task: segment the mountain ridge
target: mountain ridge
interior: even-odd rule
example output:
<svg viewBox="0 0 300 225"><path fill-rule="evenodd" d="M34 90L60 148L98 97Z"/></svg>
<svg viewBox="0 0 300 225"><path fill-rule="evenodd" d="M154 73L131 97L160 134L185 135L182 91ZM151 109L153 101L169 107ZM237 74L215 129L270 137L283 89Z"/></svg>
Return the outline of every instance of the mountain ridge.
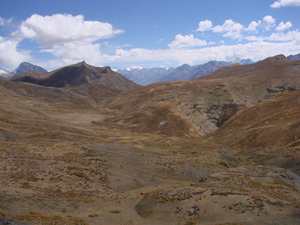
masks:
<svg viewBox="0 0 300 225"><path fill-rule="evenodd" d="M63 67L53 71L47 73L33 72L29 72L13 77L11 81L19 81L31 83L44 86L53 87L58 87L62 88L67 87L73 87L95 83L98 83L109 87L115 89L119 89L122 91L127 91L139 87L138 85L119 74L113 71L109 66L103 67L94 67L85 63L84 61L68 66Z"/></svg>

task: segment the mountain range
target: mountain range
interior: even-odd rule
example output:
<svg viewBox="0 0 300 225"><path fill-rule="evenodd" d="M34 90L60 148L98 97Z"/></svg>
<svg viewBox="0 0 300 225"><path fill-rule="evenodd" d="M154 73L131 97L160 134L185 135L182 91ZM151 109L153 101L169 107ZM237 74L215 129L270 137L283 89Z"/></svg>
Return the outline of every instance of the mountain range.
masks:
<svg viewBox="0 0 300 225"><path fill-rule="evenodd" d="M300 53L295 55L290 55L286 58L288 58L293 61L299 61L300 59Z"/></svg>
<svg viewBox="0 0 300 225"><path fill-rule="evenodd" d="M157 68L148 68L150 69L142 68L138 68L118 70L117 71L125 76L129 79L141 85L147 85L153 83L165 81L186 80L191 80L203 75L206 75L218 69L228 65L233 64L233 62L217 61L210 61L206 63L199 65L191 66L187 64L182 65L175 68L163 68L165 67ZM237 61L242 65L249 64L253 63L253 61L249 59L245 59Z"/></svg>
<svg viewBox="0 0 300 225"><path fill-rule="evenodd" d="M136 67L125 69L116 69L115 71L119 73L138 84L142 85L146 85L158 82L166 81L185 80L191 80L196 78L200 76L209 74L222 67L237 63L241 65L245 65L255 63L250 59L242 59L234 62L218 61L210 61L204 64L197 65L193 66L187 65L189 64L184 64L175 68L167 68L163 67L155 68L148 68ZM0 68L0 76L7 77L21 74L30 71L34 71L38 72L47 73L47 70L46 70L40 66L32 64L28 62L22 62L16 69L11 72L9 72L4 69ZM287 56L287 58L293 61L300 60L300 54Z"/></svg>

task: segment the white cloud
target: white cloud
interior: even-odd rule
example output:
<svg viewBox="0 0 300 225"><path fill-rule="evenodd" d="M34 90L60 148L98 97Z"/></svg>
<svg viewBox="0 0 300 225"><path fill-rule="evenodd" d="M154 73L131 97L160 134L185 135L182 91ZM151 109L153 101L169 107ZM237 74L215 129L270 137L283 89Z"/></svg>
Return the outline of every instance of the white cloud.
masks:
<svg viewBox="0 0 300 225"><path fill-rule="evenodd" d="M29 52L23 51L18 51L17 47L18 43L17 41L11 40L6 40L2 37L0 35L0 65L6 68L7 69L11 70L17 67L21 62L30 60Z"/></svg>
<svg viewBox="0 0 300 225"><path fill-rule="evenodd" d="M169 48L185 48L201 46L207 45L207 42L205 40L201 40L197 38L195 38L193 34L188 35L184 35L178 34L175 36L175 40L168 45Z"/></svg>
<svg viewBox="0 0 300 225"><path fill-rule="evenodd" d="M300 6L300 0L278 0L280 1L276 1L269 6L272 8L276 8L288 6Z"/></svg>
<svg viewBox="0 0 300 225"><path fill-rule="evenodd" d="M265 30L269 30L273 27L275 26L275 20L272 16L268 15L264 17L263 20L262 24L261 25Z"/></svg>
<svg viewBox="0 0 300 225"><path fill-rule="evenodd" d="M232 21L234 20L228 19L230 20L225 20L225 22L221 26L219 25L212 28L213 32L226 33L222 35L225 37L230 37L236 39L242 38L241 37L241 32L244 27L239 23Z"/></svg>
<svg viewBox="0 0 300 225"><path fill-rule="evenodd" d="M276 31L281 32L285 30L287 30L292 27L292 23L289 21L285 23L283 22L282 22L276 27Z"/></svg>
<svg viewBox="0 0 300 225"><path fill-rule="evenodd" d="M116 50L115 55L102 55L102 64L105 64L115 62L133 62L137 63L146 62L177 62L178 65L188 63L186 64L204 63L211 60L230 61L239 58L249 58L255 61L260 60L273 55L282 54L288 55L293 54L298 54L300 51L300 43L295 39L288 42L282 42L258 41L250 42L245 44L227 45L211 46L198 49L160 49L154 50L138 48L128 50L120 49Z"/></svg>
<svg viewBox="0 0 300 225"><path fill-rule="evenodd" d="M41 44L46 46L76 41L92 41L113 36L115 34L122 32L121 30L114 30L111 24L98 21L85 21L82 15L73 16L68 14L55 14L51 16L43 16L35 14L23 21L20 27L21 35L25 38L30 38L35 39Z"/></svg>
<svg viewBox="0 0 300 225"><path fill-rule="evenodd" d="M5 21L4 19L0 17L0 26L4 25Z"/></svg>
<svg viewBox="0 0 300 225"><path fill-rule="evenodd" d="M237 30L241 30L243 29L243 25L240 24L233 21L234 20L228 19L230 20L225 20L224 24L220 26L220 25L214 27L213 30L215 32L223 32Z"/></svg>
<svg viewBox="0 0 300 225"><path fill-rule="evenodd" d="M261 23L260 19L259 21L255 22L257 21L252 21L245 30L248 31L253 32L257 32L257 29L258 27Z"/></svg>
<svg viewBox="0 0 300 225"><path fill-rule="evenodd" d="M289 42L294 44L296 49L300 43L300 33L298 30L294 30L286 33L279 33L275 32L268 36L246 36L245 39L249 41L262 42L266 41L277 42Z"/></svg>
<svg viewBox="0 0 300 225"><path fill-rule="evenodd" d="M199 25L196 31L198 31L203 32L208 30L211 29L212 25L212 21L208 20L202 20L204 21L200 21L199 24Z"/></svg>
<svg viewBox="0 0 300 225"><path fill-rule="evenodd" d="M265 38L265 40L274 41L283 41L287 42L289 41L293 41L297 44L299 45L300 43L300 33L297 29L297 31L290 31L286 33L274 33L270 35L271 36Z"/></svg>
<svg viewBox="0 0 300 225"><path fill-rule="evenodd" d="M49 49L42 50L42 52L47 52L51 53L59 59L65 64L70 64L78 62L83 60L90 64L91 64L95 65L99 63L99 59L101 59L100 46L100 44L96 44L85 42L68 42L70 43L59 44L61 45L56 45Z"/></svg>

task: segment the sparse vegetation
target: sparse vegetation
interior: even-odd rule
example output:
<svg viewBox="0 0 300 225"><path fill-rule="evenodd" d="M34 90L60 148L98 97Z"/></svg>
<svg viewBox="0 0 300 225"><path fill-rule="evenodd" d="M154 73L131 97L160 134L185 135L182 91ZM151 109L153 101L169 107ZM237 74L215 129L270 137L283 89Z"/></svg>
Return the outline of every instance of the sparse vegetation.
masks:
<svg viewBox="0 0 300 225"><path fill-rule="evenodd" d="M117 214L121 213L121 211L119 210L110 210L110 213Z"/></svg>
<svg viewBox="0 0 300 225"><path fill-rule="evenodd" d="M193 220L189 220L183 225L196 225L197 223L197 222Z"/></svg>
<svg viewBox="0 0 300 225"><path fill-rule="evenodd" d="M176 82L155 84L126 93L116 90L106 89L101 93L101 85L87 84L79 87L57 88L0 80L0 216L17 221L22 221L29 224L140 224L161 221L166 224L187 224L192 225L204 223L217 224L225 220L223 224L241 224L241 218L249 218L257 224L274 221L284 224L298 224L299 219L291 216L300 207L299 190L296 185L299 181L297 164L298 146L299 94L297 90L275 94L266 89L271 82L287 88L299 80L293 72L298 70L294 64L287 63L281 66L282 71L291 71L287 74L281 74L279 69L267 75L268 81L262 80L264 73L255 74L257 64L247 73L233 77L226 73L236 68L224 69L224 74L214 73L217 79L203 78L189 82ZM237 104L240 111L233 115L225 110L232 104ZM228 121L215 131L219 115L224 115ZM272 67L267 67L264 71L268 71ZM260 63L264 69L264 62Z"/></svg>

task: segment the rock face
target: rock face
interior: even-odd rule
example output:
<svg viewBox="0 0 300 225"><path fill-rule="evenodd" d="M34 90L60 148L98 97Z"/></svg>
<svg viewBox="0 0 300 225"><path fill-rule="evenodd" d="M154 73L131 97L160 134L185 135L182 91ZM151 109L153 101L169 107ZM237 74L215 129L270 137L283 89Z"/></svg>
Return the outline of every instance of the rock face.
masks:
<svg viewBox="0 0 300 225"><path fill-rule="evenodd" d="M241 111L235 115L223 126L211 134L210 135L214 140L216 142L235 148L243 149L259 147L284 146L295 146L300 144L300 119L299 115L300 109L300 90L296 90L294 91L287 91L279 94L254 106Z"/></svg>
<svg viewBox="0 0 300 225"><path fill-rule="evenodd" d="M250 65L231 65L220 69L209 75L200 77L192 81L186 82L182 81L158 83L134 90L117 98L107 106L120 110L120 114L115 121L119 121L123 126L133 127L137 130L149 131L147 127L127 119L133 117L137 109L142 113L146 113L152 106L161 107L165 104L173 105L169 108L173 113L190 127L189 135L195 135L197 132L202 135L207 134L215 130L227 121L238 111L252 106L281 92L298 89L300 88L300 79L299 75L300 69L300 64L291 61L282 55L278 55ZM169 134L174 134L178 135L178 131L169 130ZM162 127L156 126L156 132L160 132ZM129 121L128 125L125 121ZM173 121L166 121L171 123Z"/></svg>
<svg viewBox="0 0 300 225"><path fill-rule="evenodd" d="M34 71L38 72L45 73L48 71L43 68L39 66L35 65L32 64L27 62L24 62L20 64L12 73L12 75L17 75L22 74L29 71Z"/></svg>

